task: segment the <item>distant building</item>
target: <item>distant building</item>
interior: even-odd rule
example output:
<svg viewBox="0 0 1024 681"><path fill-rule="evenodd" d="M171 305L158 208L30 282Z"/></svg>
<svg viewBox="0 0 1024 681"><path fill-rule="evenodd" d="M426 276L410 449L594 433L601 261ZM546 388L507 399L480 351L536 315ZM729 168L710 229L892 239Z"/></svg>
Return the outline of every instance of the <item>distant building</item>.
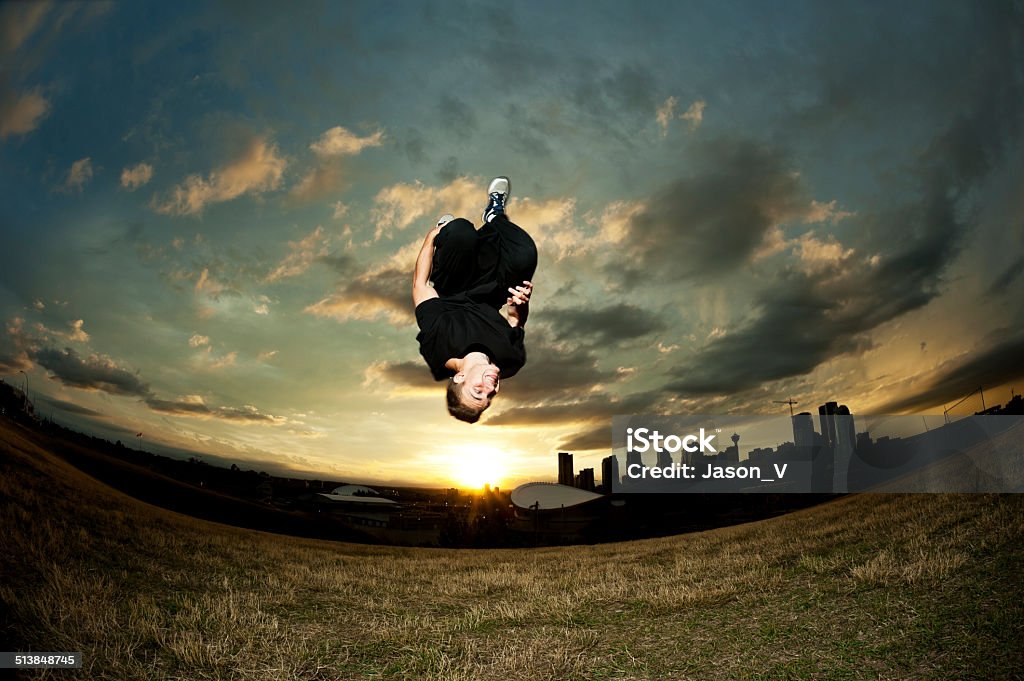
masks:
<svg viewBox="0 0 1024 681"><path fill-rule="evenodd" d="M808 451L813 447L815 434L812 414L808 412L802 412L792 417L792 421L794 438L794 445L798 448Z"/></svg>
<svg viewBox="0 0 1024 681"><path fill-rule="evenodd" d="M594 468L586 468L581 470L577 478L577 482L576 487L583 490L593 492L595 491L595 485Z"/></svg>
<svg viewBox="0 0 1024 681"><path fill-rule="evenodd" d="M605 494L610 494L614 491L614 487L620 483L618 461L616 456L612 455L602 459L602 485Z"/></svg>
<svg viewBox="0 0 1024 681"><path fill-rule="evenodd" d="M821 434L824 439L824 445L834 449L836 441L836 429L834 417L838 412L838 403L834 402L828 402L818 407Z"/></svg>
<svg viewBox="0 0 1024 681"><path fill-rule="evenodd" d="M513 513L510 530L527 533L549 541L581 541L599 532L607 526L609 509L615 502L611 498L580 489L549 483L527 483L516 488L511 494Z"/></svg>
<svg viewBox="0 0 1024 681"><path fill-rule="evenodd" d="M558 452L558 484L574 487L574 479L573 454L566 452Z"/></svg>

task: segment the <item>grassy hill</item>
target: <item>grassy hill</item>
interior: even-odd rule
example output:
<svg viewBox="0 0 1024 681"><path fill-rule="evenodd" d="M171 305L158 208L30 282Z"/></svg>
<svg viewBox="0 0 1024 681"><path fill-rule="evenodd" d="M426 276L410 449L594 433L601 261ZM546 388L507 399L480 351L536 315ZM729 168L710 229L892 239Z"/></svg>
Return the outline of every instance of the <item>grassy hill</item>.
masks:
<svg viewBox="0 0 1024 681"><path fill-rule="evenodd" d="M527 550L443 550L376 547L270 535L199 520L147 505L94 480L40 447L37 435L0 420L0 632L5 650L83 651L84 671L23 672L24 678L171 679L401 679L1020 678L1024 675L1024 499L1021 495L858 495L767 521L675 537L607 545Z"/></svg>

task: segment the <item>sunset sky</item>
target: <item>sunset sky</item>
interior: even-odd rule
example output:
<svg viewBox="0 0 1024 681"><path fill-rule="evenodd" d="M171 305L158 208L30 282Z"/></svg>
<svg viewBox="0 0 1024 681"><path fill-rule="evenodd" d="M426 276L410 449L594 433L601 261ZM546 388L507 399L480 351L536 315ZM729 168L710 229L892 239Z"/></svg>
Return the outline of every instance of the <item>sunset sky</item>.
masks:
<svg viewBox="0 0 1024 681"><path fill-rule="evenodd" d="M174 454L371 483L466 484L469 470L504 484L556 477L556 451L573 451L577 465L597 467L609 452L612 415L637 413L783 413L791 396L800 411L836 399L857 414L936 413L982 385L989 406L1024 390L1024 12L1012 3L550 3L431 2L383 3L20 3L0 5L0 377L29 391L42 415L90 432ZM476 426L452 420L417 348L410 285L415 252L437 216L448 211L478 221L488 180L498 173L512 177L511 217L535 236L541 256L526 337L528 360Z"/></svg>

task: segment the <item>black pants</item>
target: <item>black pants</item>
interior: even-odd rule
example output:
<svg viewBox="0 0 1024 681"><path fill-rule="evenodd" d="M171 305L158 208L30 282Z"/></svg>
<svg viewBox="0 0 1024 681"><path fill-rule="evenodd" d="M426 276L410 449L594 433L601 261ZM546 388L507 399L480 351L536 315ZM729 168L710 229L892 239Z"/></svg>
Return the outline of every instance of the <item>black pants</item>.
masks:
<svg viewBox="0 0 1024 681"><path fill-rule="evenodd" d="M537 251L535 243L528 233L513 223L504 214L499 214L478 230L466 219L458 218L445 225L435 239L431 276L435 290L443 297L466 293L500 308L510 295L507 289L532 279L537 266Z"/></svg>

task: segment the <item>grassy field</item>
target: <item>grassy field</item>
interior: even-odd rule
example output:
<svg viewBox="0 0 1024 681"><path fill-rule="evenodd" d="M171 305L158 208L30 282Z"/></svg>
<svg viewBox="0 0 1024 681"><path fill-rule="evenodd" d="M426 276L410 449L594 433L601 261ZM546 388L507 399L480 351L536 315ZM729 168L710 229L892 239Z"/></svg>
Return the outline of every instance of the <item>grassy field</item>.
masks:
<svg viewBox="0 0 1024 681"><path fill-rule="evenodd" d="M263 534L193 519L144 504L97 482L40 448L31 434L0 420L0 532L3 536L0 620L4 650L83 651L84 671L25 672L25 678L154 679L547 679L1024 678L1024 498L1019 495L860 495L771 520L696 534L617 544L529 550L443 550L372 547Z"/></svg>

